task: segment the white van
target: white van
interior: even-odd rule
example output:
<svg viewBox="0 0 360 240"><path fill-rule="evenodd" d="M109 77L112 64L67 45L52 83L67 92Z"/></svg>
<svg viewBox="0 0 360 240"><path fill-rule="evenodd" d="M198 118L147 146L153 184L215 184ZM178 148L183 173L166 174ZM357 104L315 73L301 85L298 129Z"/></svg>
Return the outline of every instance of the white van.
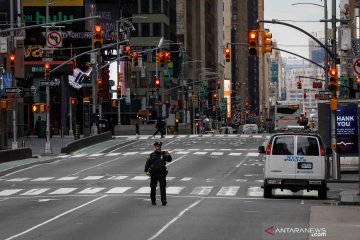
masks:
<svg viewBox="0 0 360 240"><path fill-rule="evenodd" d="M245 124L242 129L242 133L245 134L252 133L256 134L254 133L258 133L258 126L255 124Z"/></svg>
<svg viewBox="0 0 360 240"><path fill-rule="evenodd" d="M271 137L267 146L259 146L259 153L263 153L266 154L264 167L264 197L269 199L272 195L272 189L288 189L294 192L301 190L317 190L319 198L326 199L328 190L326 178L327 172L327 155L331 154L331 149L327 147L326 152L321 138L318 134L302 133L285 133L281 134L276 134Z"/></svg>

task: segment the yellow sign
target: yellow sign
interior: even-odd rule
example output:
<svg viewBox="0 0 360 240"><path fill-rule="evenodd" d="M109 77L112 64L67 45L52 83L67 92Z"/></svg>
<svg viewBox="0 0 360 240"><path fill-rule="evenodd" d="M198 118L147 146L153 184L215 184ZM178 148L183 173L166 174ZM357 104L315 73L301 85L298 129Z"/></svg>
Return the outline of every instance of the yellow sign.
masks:
<svg viewBox="0 0 360 240"><path fill-rule="evenodd" d="M52 6L84 6L84 0L52 0L48 2L52 2ZM47 0L23 0L22 2L24 7L45 6L46 6Z"/></svg>

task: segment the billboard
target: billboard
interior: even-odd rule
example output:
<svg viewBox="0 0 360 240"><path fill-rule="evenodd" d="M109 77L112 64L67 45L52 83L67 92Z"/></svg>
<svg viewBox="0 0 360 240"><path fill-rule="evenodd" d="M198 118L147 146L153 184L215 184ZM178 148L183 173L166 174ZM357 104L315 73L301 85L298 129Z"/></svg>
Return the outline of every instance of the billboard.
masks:
<svg viewBox="0 0 360 240"><path fill-rule="evenodd" d="M84 0L52 0L51 3L51 5L56 7L59 6L84 6ZM23 6L26 7L42 6L46 6L46 1L42 0L22 0Z"/></svg>

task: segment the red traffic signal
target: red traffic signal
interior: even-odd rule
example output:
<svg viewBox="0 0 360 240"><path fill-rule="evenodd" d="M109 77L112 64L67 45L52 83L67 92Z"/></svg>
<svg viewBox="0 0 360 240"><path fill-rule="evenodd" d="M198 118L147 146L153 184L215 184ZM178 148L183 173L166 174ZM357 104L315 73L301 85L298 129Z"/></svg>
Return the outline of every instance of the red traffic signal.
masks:
<svg viewBox="0 0 360 240"><path fill-rule="evenodd" d="M298 89L302 89L302 83L299 79L299 81L297 81L297 87Z"/></svg>
<svg viewBox="0 0 360 240"><path fill-rule="evenodd" d="M78 101L76 98L71 98L71 105L77 105Z"/></svg>
<svg viewBox="0 0 360 240"><path fill-rule="evenodd" d="M230 62L231 58L231 53L230 48L225 48L225 58L226 62Z"/></svg>
<svg viewBox="0 0 360 240"><path fill-rule="evenodd" d="M103 46L103 30L101 25L95 25L93 31L93 48L98 49L102 48Z"/></svg>
<svg viewBox="0 0 360 240"><path fill-rule="evenodd" d="M47 81L50 77L50 64L46 62L44 65L44 77Z"/></svg>
<svg viewBox="0 0 360 240"><path fill-rule="evenodd" d="M155 82L155 84L154 84L157 89L161 88L160 87L160 83L161 85L160 79L156 79Z"/></svg>
<svg viewBox="0 0 360 240"><path fill-rule="evenodd" d="M9 58L10 64L10 70L13 75L15 72L15 56L14 54L10 54Z"/></svg>
<svg viewBox="0 0 360 240"><path fill-rule="evenodd" d="M215 93L214 92L213 97L216 101L218 99L218 95L219 94Z"/></svg>
<svg viewBox="0 0 360 240"><path fill-rule="evenodd" d="M257 56L258 52L258 40L257 36L258 34L256 30L253 30L249 32L249 55L256 56Z"/></svg>
<svg viewBox="0 0 360 240"><path fill-rule="evenodd" d="M137 52L133 52L132 55L133 66L138 66L139 62L138 64L138 56L139 56Z"/></svg>

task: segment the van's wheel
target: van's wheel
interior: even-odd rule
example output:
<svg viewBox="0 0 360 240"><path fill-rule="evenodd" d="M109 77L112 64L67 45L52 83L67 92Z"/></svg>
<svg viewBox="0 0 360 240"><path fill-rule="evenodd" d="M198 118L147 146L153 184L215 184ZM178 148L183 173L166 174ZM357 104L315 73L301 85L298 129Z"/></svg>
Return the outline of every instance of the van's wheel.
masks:
<svg viewBox="0 0 360 240"><path fill-rule="evenodd" d="M264 186L264 198L271 198L272 194L272 188L268 186Z"/></svg>
<svg viewBox="0 0 360 240"><path fill-rule="evenodd" d="M326 189L322 189L318 190L318 197L323 200L326 199L327 199L327 189L325 188Z"/></svg>

